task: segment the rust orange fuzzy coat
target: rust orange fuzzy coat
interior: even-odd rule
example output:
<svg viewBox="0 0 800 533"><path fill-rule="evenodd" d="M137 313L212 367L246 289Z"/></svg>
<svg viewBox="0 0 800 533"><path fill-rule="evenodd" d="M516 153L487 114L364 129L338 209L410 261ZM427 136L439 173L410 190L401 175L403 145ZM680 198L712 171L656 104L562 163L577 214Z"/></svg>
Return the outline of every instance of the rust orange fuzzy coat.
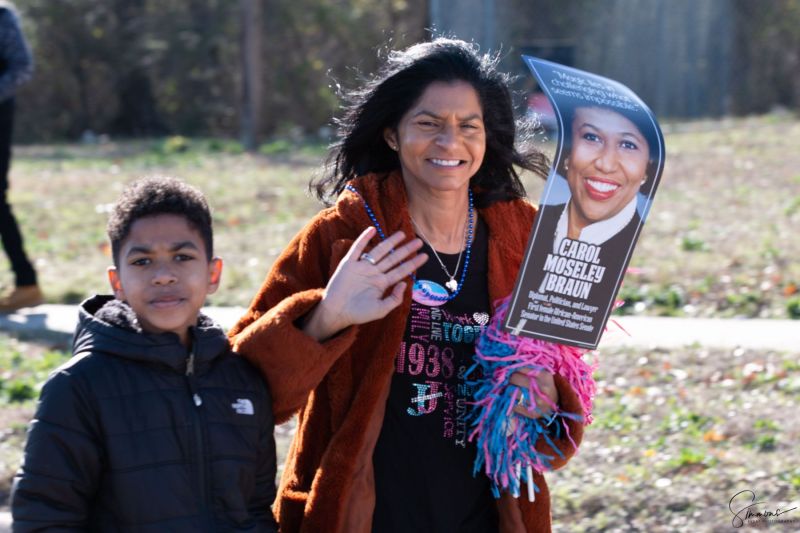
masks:
<svg viewBox="0 0 800 533"><path fill-rule="evenodd" d="M235 350L257 365L269 383L277 422L283 422L299 411L296 435L291 445L274 507L282 532L370 532L375 499L372 454L380 431L394 367L394 356L401 341L411 302L409 287L402 304L382 320L348 328L325 343L318 343L298 330L295 323L318 303L330 276L358 234L371 224L360 197L346 190L334 206L320 212L293 240L277 260L247 312L230 332ZM527 201L498 202L478 212L489 228L488 284L491 302L507 296L513 288L536 211ZM414 233L408 214L405 189L399 173L382 180L367 175L352 182L372 208L386 235L402 230L407 236ZM497 503L502 531L550 532L550 497L543 476L535 480L542 490L533 504L504 495ZM556 376L561 407L572 412L581 412L577 397L567 383ZM554 453L556 468L563 466L575 451L567 439L555 442L565 459ZM582 440L583 424L571 422L570 433L577 444Z"/></svg>

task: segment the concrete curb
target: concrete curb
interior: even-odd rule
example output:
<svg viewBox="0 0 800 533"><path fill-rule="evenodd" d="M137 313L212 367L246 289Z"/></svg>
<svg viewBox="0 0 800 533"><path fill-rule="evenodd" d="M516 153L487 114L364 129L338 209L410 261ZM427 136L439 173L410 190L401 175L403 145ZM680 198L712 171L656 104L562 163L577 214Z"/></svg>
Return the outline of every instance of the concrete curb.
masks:
<svg viewBox="0 0 800 533"><path fill-rule="evenodd" d="M800 351L800 321L760 319L718 319L624 316L614 320L626 333L615 330L615 324L610 322L610 331L605 334L599 347L616 346L661 347L665 348L696 345L712 348L731 348L762 349L793 352Z"/></svg>
<svg viewBox="0 0 800 533"><path fill-rule="evenodd" d="M74 333L78 318L78 305L69 305L44 304L35 307L23 309L11 314L0 314L0 331L12 332L27 338L45 338L63 341L69 340ZM245 312L245 308L229 307L207 307L202 310L228 330Z"/></svg>
<svg viewBox="0 0 800 533"><path fill-rule="evenodd" d="M671 348L697 344L705 347L728 348L764 349L782 351L800 351L800 321L757 319L717 319L624 316L616 317L609 324L610 330L604 335L599 348L619 346L629 346L645 348ZM58 305L47 304L4 315L0 313L0 331L13 332L29 338L51 338L63 341L68 340L74 331L78 314L76 305ZM204 312L229 329L244 312L244 307L207 307ZM619 330L615 325L619 325L625 332Z"/></svg>

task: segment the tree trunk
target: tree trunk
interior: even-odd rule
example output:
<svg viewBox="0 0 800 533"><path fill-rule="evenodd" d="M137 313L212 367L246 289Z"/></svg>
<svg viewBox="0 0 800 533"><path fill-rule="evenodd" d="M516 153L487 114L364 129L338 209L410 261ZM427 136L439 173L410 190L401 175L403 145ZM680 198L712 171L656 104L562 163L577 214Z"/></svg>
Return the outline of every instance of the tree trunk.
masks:
<svg viewBox="0 0 800 533"><path fill-rule="evenodd" d="M260 0L240 0L240 8L242 37L241 46L242 72L241 113L240 118L241 140L245 150L252 151L257 150L260 126L261 96L262 91L261 78L261 20L262 12Z"/></svg>

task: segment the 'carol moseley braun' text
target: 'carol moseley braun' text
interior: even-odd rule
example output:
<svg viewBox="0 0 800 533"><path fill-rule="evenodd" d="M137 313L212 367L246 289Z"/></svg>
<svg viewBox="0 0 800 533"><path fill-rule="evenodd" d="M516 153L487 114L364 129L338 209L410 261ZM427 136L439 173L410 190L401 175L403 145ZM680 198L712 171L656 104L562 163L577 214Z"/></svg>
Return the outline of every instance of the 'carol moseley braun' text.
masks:
<svg viewBox="0 0 800 533"><path fill-rule="evenodd" d="M558 254L551 253L547 255L544 266L545 276L537 292L544 294L553 292L574 298L587 299L594 284L601 282L606 271L605 267L599 264L600 247L579 241L563 238L558 247Z"/></svg>
<svg viewBox="0 0 800 533"><path fill-rule="evenodd" d="M577 330L590 332L594 330L594 315L598 308L583 301L588 299L594 285L601 282L606 271L606 267L599 265L601 247L565 238L559 243L557 253L548 253L544 266L545 275L537 291L529 291L527 309L520 312L522 318Z"/></svg>

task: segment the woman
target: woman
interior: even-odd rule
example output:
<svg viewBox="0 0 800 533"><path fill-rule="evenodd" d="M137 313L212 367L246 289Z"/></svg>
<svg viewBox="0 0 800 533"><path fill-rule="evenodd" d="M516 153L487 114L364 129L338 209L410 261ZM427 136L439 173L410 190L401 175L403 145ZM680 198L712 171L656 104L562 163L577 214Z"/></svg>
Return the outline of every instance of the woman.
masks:
<svg viewBox="0 0 800 533"><path fill-rule="evenodd" d="M637 194L654 174L650 157L657 143L653 126L646 123L647 118L642 111L637 115L607 108L593 106L576 108L565 134L569 146L561 167L572 195L567 205L550 206L541 214L545 219L552 220L547 215L556 209L560 214L555 224L554 250L558 250L563 237L596 245L603 245L620 234L619 239L626 239L620 244L629 246L633 235L642 223L637 208Z"/></svg>
<svg viewBox="0 0 800 533"><path fill-rule="evenodd" d="M527 201L514 165L544 174L547 162L539 152L521 153L514 148L515 126L506 78L495 70L496 59L478 55L473 47L461 41L439 39L391 54L384 68L357 93L341 123L342 140L333 149L329 171L315 186L320 198L337 197L336 204L317 215L279 257L247 313L230 332L236 349L259 366L271 386L276 419L283 422L299 410L297 433L289 452L275 507L282 531L493 531L497 530L550 531L549 497L543 478L535 481L542 491L533 504L505 495L494 502L485 476L471 474L476 451L467 438L466 408L472 391L462 376L471 363L475 338L489 321L492 302L510 294L536 210ZM537 384L564 410L580 413L578 399L566 383L546 373ZM574 451L567 440L555 440L561 454L544 447L562 466ZM569 433L580 443L582 425L573 422ZM531 407L516 407L521 415L536 416ZM413 285L403 280L416 270ZM406 241L414 232L422 238Z"/></svg>

